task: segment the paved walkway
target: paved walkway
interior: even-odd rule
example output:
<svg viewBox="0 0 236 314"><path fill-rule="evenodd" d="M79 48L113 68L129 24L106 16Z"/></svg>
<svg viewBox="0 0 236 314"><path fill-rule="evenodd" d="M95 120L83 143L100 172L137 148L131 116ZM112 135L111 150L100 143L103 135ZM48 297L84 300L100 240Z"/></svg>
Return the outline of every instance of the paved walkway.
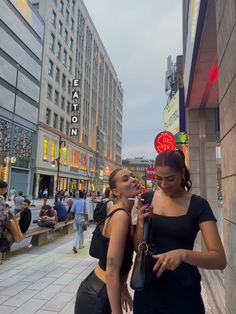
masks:
<svg viewBox="0 0 236 314"><path fill-rule="evenodd" d="M75 297L79 284L94 267L96 264L96 260L90 257L88 253L88 249L93 227L92 225L85 233L85 248L81 250L75 255L72 250L74 234L61 237L41 247L33 247L28 250L29 238L18 244L14 244L11 255L7 259L0 267L0 314L6 314L10 313L19 314L29 314L34 313L41 314L54 313L73 314L74 308ZM208 304L205 290L203 288L203 297L206 308L206 314L212 314Z"/></svg>
<svg viewBox="0 0 236 314"><path fill-rule="evenodd" d="M72 253L72 247L74 234L63 237L41 247L31 248L13 248L13 252L0 267L0 313L5 314L9 313L24 314L39 313L37 314L57 313L73 314L76 291L81 281L94 267L97 261L88 255L88 247L91 234L91 229L86 231L85 242L86 248L79 250L78 254Z"/></svg>

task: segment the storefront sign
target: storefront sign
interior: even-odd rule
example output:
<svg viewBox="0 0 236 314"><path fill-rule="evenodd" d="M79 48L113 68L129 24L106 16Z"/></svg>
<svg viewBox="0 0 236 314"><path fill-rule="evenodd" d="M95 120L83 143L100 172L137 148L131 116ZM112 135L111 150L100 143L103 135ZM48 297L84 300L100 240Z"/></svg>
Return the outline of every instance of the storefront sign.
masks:
<svg viewBox="0 0 236 314"><path fill-rule="evenodd" d="M147 167L146 170L146 179L148 179L152 180L156 178L156 174L155 169L154 167Z"/></svg>
<svg viewBox="0 0 236 314"><path fill-rule="evenodd" d="M164 129L174 134L176 134L180 129L180 119L179 114L180 116L179 107L179 92L178 90L171 100L166 106L164 109L163 113L164 123Z"/></svg>
<svg viewBox="0 0 236 314"><path fill-rule="evenodd" d="M157 152L160 153L167 150L172 150L176 149L176 147L175 138L173 134L167 131L166 131L159 133L156 137L154 142L154 146Z"/></svg>
<svg viewBox="0 0 236 314"><path fill-rule="evenodd" d="M78 90L73 90L72 93L72 102L73 100L71 111L71 121L72 127L70 130L70 136L78 136L79 134L79 128L77 127L79 123L80 109L80 91ZM74 79L73 82L73 88L79 88L80 86L80 80L78 79ZM74 125L76 126L73 126Z"/></svg>

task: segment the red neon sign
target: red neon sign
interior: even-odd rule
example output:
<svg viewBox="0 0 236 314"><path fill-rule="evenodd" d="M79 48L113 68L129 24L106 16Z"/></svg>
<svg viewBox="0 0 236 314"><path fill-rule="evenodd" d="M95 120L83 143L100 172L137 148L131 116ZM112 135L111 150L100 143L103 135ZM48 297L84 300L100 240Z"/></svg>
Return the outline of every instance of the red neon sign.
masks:
<svg viewBox="0 0 236 314"><path fill-rule="evenodd" d="M174 150L176 149L176 145L175 138L173 134L167 131L166 131L159 133L156 137L154 142L154 146L157 152L160 153L167 150Z"/></svg>
<svg viewBox="0 0 236 314"><path fill-rule="evenodd" d="M219 73L217 64L216 66L215 64L211 69L210 71L209 78L210 83L213 84L217 81Z"/></svg>

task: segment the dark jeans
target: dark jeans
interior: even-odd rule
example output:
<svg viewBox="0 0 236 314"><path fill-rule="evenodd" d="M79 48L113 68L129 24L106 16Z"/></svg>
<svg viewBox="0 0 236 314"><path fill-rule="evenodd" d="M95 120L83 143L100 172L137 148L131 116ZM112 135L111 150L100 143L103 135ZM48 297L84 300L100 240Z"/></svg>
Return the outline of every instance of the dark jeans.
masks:
<svg viewBox="0 0 236 314"><path fill-rule="evenodd" d="M107 293L106 284L99 279L95 274L93 270L85 280L81 283L77 293L75 305L75 309L74 314L111 314L111 310L109 302Z"/></svg>
<svg viewBox="0 0 236 314"><path fill-rule="evenodd" d="M55 225L56 224L55 221L41 220L38 221L38 226L41 227L48 227L51 228L49 227L53 228Z"/></svg>

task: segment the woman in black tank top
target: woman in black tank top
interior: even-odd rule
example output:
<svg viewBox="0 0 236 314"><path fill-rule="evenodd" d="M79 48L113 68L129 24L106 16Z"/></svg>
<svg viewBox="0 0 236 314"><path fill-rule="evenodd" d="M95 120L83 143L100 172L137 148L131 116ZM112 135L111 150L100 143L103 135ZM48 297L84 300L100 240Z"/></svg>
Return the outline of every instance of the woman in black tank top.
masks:
<svg viewBox="0 0 236 314"><path fill-rule="evenodd" d="M116 204L112 207L106 220L102 231L99 235L99 250L95 255L100 260L95 269L81 284L77 293L75 307L75 314L122 314L122 306L127 311L132 309L132 299L127 288L126 282L129 271L132 265L133 247L133 232L130 214L134 203L128 198L133 198L141 192L141 187L137 180L132 176L131 172L125 169L116 169L111 174L109 178L109 185L113 195L117 200Z"/></svg>
<svg viewBox="0 0 236 314"><path fill-rule="evenodd" d="M143 228L143 219L149 216L151 220L150 237L151 241L150 246L153 253L153 271L156 276L144 287L143 291L135 292L134 301L134 314L141 314L145 313L152 314L201 314L205 313L204 306L201 297L201 287L200 283L201 277L197 267L208 269L224 269L226 266L226 259L225 254L217 229L215 217L207 201L201 197L190 193L191 183L189 172L185 164L184 155L181 151L165 151L157 156L155 163L155 168L157 176L157 183L160 189L153 194L150 210L146 212L148 205L140 206L138 213L139 216L136 235L136 246L140 242ZM201 231L207 250L201 252L193 251L194 242L199 230ZM145 199L145 195L141 196Z"/></svg>

